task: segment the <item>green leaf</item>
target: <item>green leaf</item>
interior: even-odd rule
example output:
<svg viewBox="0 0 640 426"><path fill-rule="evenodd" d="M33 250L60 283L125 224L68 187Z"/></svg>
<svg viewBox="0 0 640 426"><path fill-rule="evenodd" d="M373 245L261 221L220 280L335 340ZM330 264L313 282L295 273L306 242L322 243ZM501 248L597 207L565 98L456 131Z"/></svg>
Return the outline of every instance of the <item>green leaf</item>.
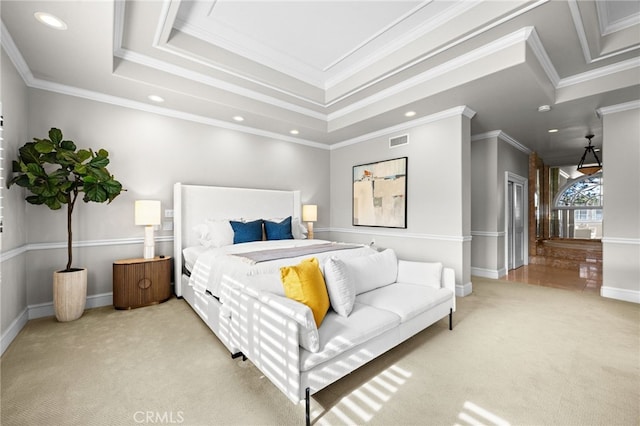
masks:
<svg viewBox="0 0 640 426"><path fill-rule="evenodd" d="M39 163L40 153L35 149L36 142L28 142L19 149L19 158L25 163Z"/></svg>
<svg viewBox="0 0 640 426"><path fill-rule="evenodd" d="M94 184L98 182L98 180L95 176L87 175L89 176L84 176L82 179L85 184Z"/></svg>
<svg viewBox="0 0 640 426"><path fill-rule="evenodd" d="M83 199L86 202L91 201L101 203L107 201L108 198L107 191L98 184L92 184L85 187L85 195Z"/></svg>
<svg viewBox="0 0 640 426"><path fill-rule="evenodd" d="M98 168L102 168L106 167L109 163L109 159L105 157L98 156L91 159L92 160L88 163L93 167Z"/></svg>
<svg viewBox="0 0 640 426"><path fill-rule="evenodd" d="M121 183L115 180L112 179L105 182L103 182L103 187L107 192L110 196L116 194L114 195L118 195L122 190L122 186Z"/></svg>
<svg viewBox="0 0 640 426"><path fill-rule="evenodd" d="M78 151L77 154L78 161L83 162L89 158L91 158L91 152L85 149L82 149Z"/></svg>
<svg viewBox="0 0 640 426"><path fill-rule="evenodd" d="M65 150L74 151L76 150L76 146L74 142L73 141L65 140L61 142L60 147Z"/></svg>
<svg viewBox="0 0 640 426"><path fill-rule="evenodd" d="M63 135L62 134L61 130L60 130L56 128L51 128L49 132L49 138L55 145L59 145L62 140Z"/></svg>
<svg viewBox="0 0 640 426"><path fill-rule="evenodd" d="M101 157L108 157L109 154L108 151L104 149L100 149L97 155Z"/></svg>
<svg viewBox="0 0 640 426"><path fill-rule="evenodd" d="M51 141L47 140L42 140L37 143L36 142L35 148L38 153L40 153L44 154L52 152L54 149L54 145Z"/></svg>

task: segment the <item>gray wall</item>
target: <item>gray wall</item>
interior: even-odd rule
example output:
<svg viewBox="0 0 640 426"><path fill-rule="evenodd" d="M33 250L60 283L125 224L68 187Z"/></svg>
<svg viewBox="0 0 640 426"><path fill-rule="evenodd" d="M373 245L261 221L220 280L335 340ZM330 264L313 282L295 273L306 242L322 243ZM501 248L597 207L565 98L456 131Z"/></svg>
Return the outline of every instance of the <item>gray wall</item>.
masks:
<svg viewBox="0 0 640 426"><path fill-rule="evenodd" d="M600 292L604 296L640 303L640 168L640 125L640 109L636 103L634 109L608 113L603 116L603 150L606 154L606 161L603 165L603 188L604 194L603 216L604 220L603 233L603 284Z"/></svg>
<svg viewBox="0 0 640 426"><path fill-rule="evenodd" d="M508 136L501 132L493 132L489 135L474 137L471 143L471 219L471 233L473 237L471 244L471 271L475 275L493 278L497 278L507 273L507 267L505 263L506 243L505 188L506 172L524 179L528 177L529 158L528 154L512 145Z"/></svg>
<svg viewBox="0 0 640 426"><path fill-rule="evenodd" d="M11 175L11 161L17 154L18 141L26 141L28 108L27 101L27 88L3 49L1 55L1 96L3 121L2 162L2 182L0 190L2 194L3 231L0 237L2 252L0 259L0 332L2 336L2 351L13 336L8 334L13 323L12 331L15 335L27 320L27 295L25 262L26 228L24 192L19 186L7 191L6 184Z"/></svg>
<svg viewBox="0 0 640 426"><path fill-rule="evenodd" d="M441 261L447 266L455 269L459 293L470 293L470 181L469 168L470 146L470 119L463 115L457 115L409 128L398 133L379 136L331 150L331 238L335 240L368 243L374 238L377 246L393 248L402 259L413 260ZM407 229L396 229L352 226L352 166L395 158L408 156ZM408 134L410 143L401 147L389 148L389 137Z"/></svg>
<svg viewBox="0 0 640 426"><path fill-rule="evenodd" d="M473 160L471 164L471 228L473 237L471 247L471 268L474 275L497 278L506 274L505 256L506 244L505 185L505 174L508 172L519 177L526 179L528 175L528 154L508 143L508 136L500 132L482 137L474 137L471 143L471 156Z"/></svg>

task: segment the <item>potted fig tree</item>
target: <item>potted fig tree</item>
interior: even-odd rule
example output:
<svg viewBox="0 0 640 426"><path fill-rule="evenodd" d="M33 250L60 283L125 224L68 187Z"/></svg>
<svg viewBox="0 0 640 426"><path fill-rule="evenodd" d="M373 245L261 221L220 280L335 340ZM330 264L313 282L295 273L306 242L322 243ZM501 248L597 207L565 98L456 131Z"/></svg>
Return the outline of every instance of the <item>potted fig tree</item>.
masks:
<svg viewBox="0 0 640 426"><path fill-rule="evenodd" d="M70 321L80 318L83 314L86 302L87 276L87 268L76 268L72 266L73 255L72 246L72 215L79 196L85 202L109 203L123 191L122 185L109 172L106 167L109 163L108 152L102 148L96 152L91 149L78 149L73 141L65 140L60 129L50 128L47 139L34 138L34 142L28 142L19 149L18 159L12 162L13 177L8 183L8 188L14 184L27 189L31 194L26 196L26 201L31 204L44 205L53 210L61 209L63 205L67 205L67 263L65 268L53 273L53 294L55 315L58 321Z"/></svg>

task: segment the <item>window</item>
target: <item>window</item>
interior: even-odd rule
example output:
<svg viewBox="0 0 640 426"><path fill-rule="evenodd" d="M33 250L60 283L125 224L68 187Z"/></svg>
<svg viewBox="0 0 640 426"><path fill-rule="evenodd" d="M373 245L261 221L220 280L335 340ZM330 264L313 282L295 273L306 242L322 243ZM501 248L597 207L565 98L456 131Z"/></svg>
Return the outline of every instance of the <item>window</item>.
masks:
<svg viewBox="0 0 640 426"><path fill-rule="evenodd" d="M602 237L602 222L603 218L602 211L603 201L602 174L598 173L590 176L584 176L568 182L559 190L554 200L554 218L557 222L559 237L564 238L598 239Z"/></svg>

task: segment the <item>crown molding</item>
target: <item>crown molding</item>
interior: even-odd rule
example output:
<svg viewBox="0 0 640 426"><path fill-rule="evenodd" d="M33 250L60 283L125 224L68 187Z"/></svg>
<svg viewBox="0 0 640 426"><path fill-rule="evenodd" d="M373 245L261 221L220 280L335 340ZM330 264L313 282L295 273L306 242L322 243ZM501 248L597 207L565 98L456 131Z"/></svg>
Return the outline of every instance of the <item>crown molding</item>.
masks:
<svg viewBox="0 0 640 426"><path fill-rule="evenodd" d="M578 84L605 77L629 70L636 69L640 70L640 57L636 57L610 65L602 67L561 79L558 83L556 88L562 88L577 84Z"/></svg>
<svg viewBox="0 0 640 426"><path fill-rule="evenodd" d="M640 108L640 100L637 100L628 102L625 103L599 108L596 111L599 117L610 114L631 110Z"/></svg>
<svg viewBox="0 0 640 426"><path fill-rule="evenodd" d="M0 43L9 57L13 64L25 83L34 79L33 75L28 66L21 53L18 49L4 23L0 19Z"/></svg>
<svg viewBox="0 0 640 426"><path fill-rule="evenodd" d="M464 116L470 119L477 113L475 111L466 106L460 106L443 111L393 126L363 135L334 144L333 144L328 148L331 150L339 149L351 145L367 141L376 138L403 131L422 125L441 120L446 118L458 116Z"/></svg>
<svg viewBox="0 0 640 426"><path fill-rule="evenodd" d="M471 137L471 141L475 141L482 140L490 138L495 138L503 141L526 154L531 154L533 151L528 148L515 139L510 136L501 130L494 131L473 135Z"/></svg>

